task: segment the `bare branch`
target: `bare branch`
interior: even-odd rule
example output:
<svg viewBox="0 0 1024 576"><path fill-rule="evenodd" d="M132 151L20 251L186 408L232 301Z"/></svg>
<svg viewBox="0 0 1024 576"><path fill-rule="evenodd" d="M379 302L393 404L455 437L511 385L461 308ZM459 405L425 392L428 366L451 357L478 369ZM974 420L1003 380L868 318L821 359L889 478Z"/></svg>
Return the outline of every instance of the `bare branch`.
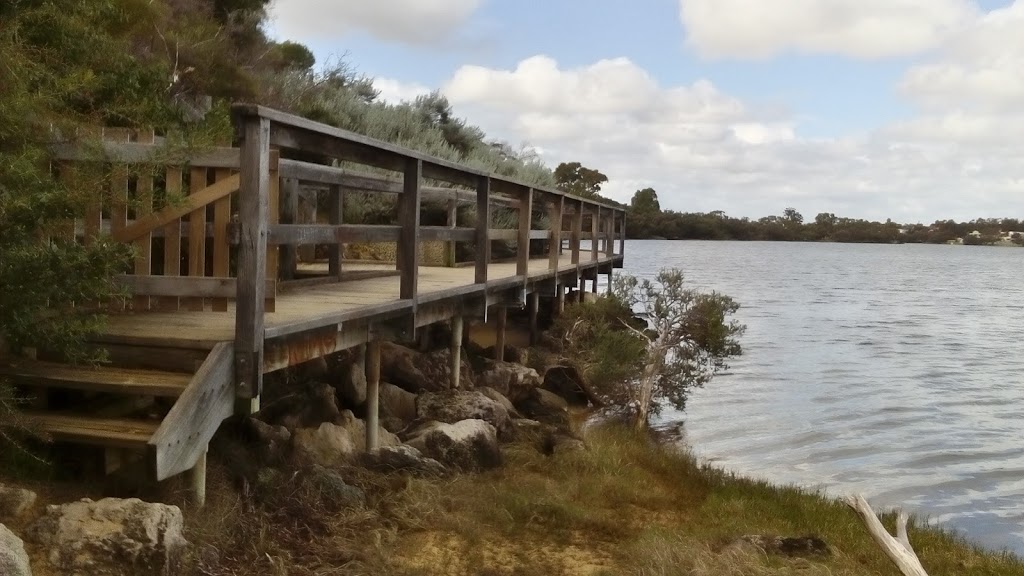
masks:
<svg viewBox="0 0 1024 576"><path fill-rule="evenodd" d="M928 576L910 543L907 533L908 515L901 511L898 517L896 539L888 533L865 498L861 495L847 497L846 503L854 509L861 517L871 536L905 576Z"/></svg>

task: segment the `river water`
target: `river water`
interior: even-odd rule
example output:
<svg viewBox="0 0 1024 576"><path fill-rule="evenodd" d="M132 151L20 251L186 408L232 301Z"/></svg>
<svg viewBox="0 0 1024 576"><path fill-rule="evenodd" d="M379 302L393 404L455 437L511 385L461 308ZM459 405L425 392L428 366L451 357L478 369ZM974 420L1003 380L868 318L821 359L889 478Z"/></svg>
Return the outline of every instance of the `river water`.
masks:
<svg viewBox="0 0 1024 576"><path fill-rule="evenodd" d="M694 454L722 468L775 482L824 489L833 495L862 492L877 506L901 506L962 533L985 546L1024 553L1024 286L1022 249L952 246L630 241L626 248L626 272L649 277L665 266L681 267L692 285L730 295L743 305L737 318L749 327L742 339L744 355L731 362L731 370L692 395L685 413L667 412L662 417L667 425L681 425Z"/></svg>

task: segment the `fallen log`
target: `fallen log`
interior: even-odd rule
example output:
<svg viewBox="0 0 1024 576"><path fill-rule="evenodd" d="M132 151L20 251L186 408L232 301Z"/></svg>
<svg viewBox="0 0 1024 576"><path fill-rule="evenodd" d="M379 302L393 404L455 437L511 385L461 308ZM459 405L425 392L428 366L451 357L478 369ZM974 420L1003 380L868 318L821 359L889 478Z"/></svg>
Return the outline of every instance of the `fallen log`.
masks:
<svg viewBox="0 0 1024 576"><path fill-rule="evenodd" d="M896 531L896 538L889 534L865 498L861 495L847 497L846 503L854 509L860 516L871 536L900 570L904 576L928 576L911 545L907 532L908 514L902 510L898 513Z"/></svg>

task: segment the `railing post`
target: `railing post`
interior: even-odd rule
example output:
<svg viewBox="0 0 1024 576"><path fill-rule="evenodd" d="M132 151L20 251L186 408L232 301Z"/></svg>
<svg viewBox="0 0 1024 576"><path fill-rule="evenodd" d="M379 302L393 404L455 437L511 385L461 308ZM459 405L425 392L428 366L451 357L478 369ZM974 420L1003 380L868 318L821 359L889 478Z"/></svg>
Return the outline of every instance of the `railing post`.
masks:
<svg viewBox="0 0 1024 576"><path fill-rule="evenodd" d="M626 222L625 213L623 213L623 217L620 223L619 238L619 256L624 256L625 252L626 232Z"/></svg>
<svg viewBox="0 0 1024 576"><path fill-rule="evenodd" d="M279 219L281 224L295 224L297 220L299 197L299 181L294 178L284 178L282 184ZM294 279L297 268L297 246L285 244L279 247L279 253L282 280L289 280Z"/></svg>
<svg viewBox="0 0 1024 576"><path fill-rule="evenodd" d="M458 205L456 200L452 199L447 201L447 225L450 230L456 229L457 225L457 209ZM454 268L456 265L456 243L453 239L445 242L445 266Z"/></svg>
<svg viewBox="0 0 1024 576"><path fill-rule="evenodd" d="M331 185L329 193L329 210L328 215L330 224L337 226L343 224L343 192L340 185ZM339 280L341 276L344 245L340 243L329 246L329 275Z"/></svg>
<svg viewBox="0 0 1024 576"><path fill-rule="evenodd" d="M601 211L600 206L595 205L592 209L591 230L591 260L596 262L599 258L599 245L600 225Z"/></svg>
<svg viewBox="0 0 1024 576"><path fill-rule="evenodd" d="M477 218L475 239L476 243L475 266L475 283L484 285L487 281L488 268L490 261L491 246L490 235L490 177L482 176L478 180L476 210Z"/></svg>
<svg viewBox="0 0 1024 576"><path fill-rule="evenodd" d="M576 204L572 222L572 232L571 245L572 251L571 262L578 267L580 260L580 251L582 236L583 208L583 201L579 200Z"/></svg>
<svg viewBox="0 0 1024 576"><path fill-rule="evenodd" d="M410 158L406 161L403 185L403 192L399 197L399 223L401 227L398 248L398 266L400 274L400 298L404 300L415 300L417 293L417 287L419 256L419 228L421 196L422 160Z"/></svg>
<svg viewBox="0 0 1024 576"><path fill-rule="evenodd" d="M559 195L552 200L549 209L549 214L551 237L549 249L549 264L548 266L550 270L557 270L559 264L561 243L562 223L564 207L564 196Z"/></svg>
<svg viewBox="0 0 1024 576"><path fill-rule="evenodd" d="M270 180L270 120L255 116L247 116L242 119L243 140L241 144L239 210L239 244L237 262L238 277L235 322L235 370L236 394L239 398L256 399L261 394L264 339L264 322Z"/></svg>
<svg viewBox="0 0 1024 576"><path fill-rule="evenodd" d="M607 236L605 242L605 250L606 256L610 257L614 256L615 234L615 211L612 211L609 220L607 230Z"/></svg>
<svg viewBox="0 0 1024 576"><path fill-rule="evenodd" d="M519 207L517 271L517 276L522 276L525 281L529 273L530 243L533 202L533 188L527 188L522 195Z"/></svg>

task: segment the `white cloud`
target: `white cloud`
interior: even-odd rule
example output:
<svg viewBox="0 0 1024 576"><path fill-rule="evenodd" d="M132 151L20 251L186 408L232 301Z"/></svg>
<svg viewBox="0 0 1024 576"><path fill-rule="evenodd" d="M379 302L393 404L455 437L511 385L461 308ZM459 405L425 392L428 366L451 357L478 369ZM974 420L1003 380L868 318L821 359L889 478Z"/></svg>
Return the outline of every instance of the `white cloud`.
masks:
<svg viewBox="0 0 1024 576"><path fill-rule="evenodd" d="M711 58L766 58L789 51L843 55L858 58L877 58L918 54L933 48L975 16L977 9L970 0L679 0L680 16L687 33L687 42L703 56Z"/></svg>
<svg viewBox="0 0 1024 576"><path fill-rule="evenodd" d="M940 56L936 61L914 67L908 72L901 86L903 93L929 109L942 109L958 108L981 112L1017 112L1024 98L1024 0L1019 0L1010 6L986 14L952 38L943 48Z"/></svg>
<svg viewBox="0 0 1024 576"><path fill-rule="evenodd" d="M373 79L373 85L379 92L378 100L394 104L414 100L419 96L427 94L433 91L429 87L416 83L405 83L395 79L378 77Z"/></svg>
<svg viewBox="0 0 1024 576"><path fill-rule="evenodd" d="M282 37L307 39L324 38L334 38L356 30L364 31L382 40L421 45L437 44L446 41L476 12L484 0L276 0L272 10L275 31Z"/></svg>
<svg viewBox="0 0 1024 576"><path fill-rule="evenodd" d="M703 80L684 86L661 87L649 73L627 59L603 60L581 68L562 68L550 57L538 56L523 61L509 71L466 66L456 71L443 90L461 114L496 138L527 142L543 151L545 162L578 161L602 171L611 179L604 191L618 200L628 201L635 189L652 186L658 190L663 207L686 211L725 210L731 214L753 216L779 213L787 206L795 206L809 218L822 210L855 217L911 221L1005 215L1024 212L1024 155L1017 154L1015 141L1024 130L1024 118L995 114L969 114L952 110L922 116L860 137L820 139L801 137L796 120L779 112L763 113Z"/></svg>

